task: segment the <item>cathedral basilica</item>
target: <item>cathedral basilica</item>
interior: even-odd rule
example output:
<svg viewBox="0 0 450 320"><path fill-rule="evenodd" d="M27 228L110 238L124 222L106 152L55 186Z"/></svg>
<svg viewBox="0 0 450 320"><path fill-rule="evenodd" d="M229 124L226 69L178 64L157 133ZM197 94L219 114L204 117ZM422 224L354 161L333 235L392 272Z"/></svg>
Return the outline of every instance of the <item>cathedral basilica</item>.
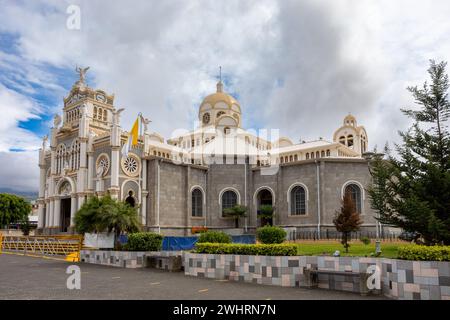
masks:
<svg viewBox="0 0 450 320"><path fill-rule="evenodd" d="M344 194L349 191L363 222L362 229L375 230L376 223L367 192L371 179L367 160L368 138L367 132L352 115L345 116L330 138L296 143L286 137L279 137L273 132L253 132L242 127L242 108L238 101L224 91L223 83L219 80L215 92L205 97L198 108L199 127L189 132L166 139L158 133L149 131L149 121L141 116L138 142L125 149L131 133L122 129L120 118L124 109L114 107L114 95L88 86L84 77L88 68L78 68L79 78L63 101L62 115L55 115L49 138L45 137L39 153L40 182L38 204L38 234L74 233L74 216L79 208L91 197L109 195L136 207L144 230L159 232L165 235L191 235L192 227L206 227L210 230L222 230L231 232L252 233L263 223L259 210L261 205L272 205L274 209L272 224L286 228L313 231L335 230L332 220L341 203ZM246 216L239 219L239 231L235 229L235 220L224 215L224 210L237 204L247 206Z"/></svg>

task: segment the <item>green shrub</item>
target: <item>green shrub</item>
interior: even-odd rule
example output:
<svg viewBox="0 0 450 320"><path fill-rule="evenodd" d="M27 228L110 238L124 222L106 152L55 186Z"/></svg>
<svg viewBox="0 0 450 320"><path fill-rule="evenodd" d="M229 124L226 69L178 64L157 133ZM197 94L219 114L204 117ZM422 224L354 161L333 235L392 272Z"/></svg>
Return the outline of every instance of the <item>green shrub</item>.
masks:
<svg viewBox="0 0 450 320"><path fill-rule="evenodd" d="M368 245L372 242L371 241L368 237L361 237L360 240L363 244Z"/></svg>
<svg viewBox="0 0 450 320"><path fill-rule="evenodd" d="M435 246L413 245L408 246L398 247L398 259L411 260L434 261L450 261L450 246Z"/></svg>
<svg viewBox="0 0 450 320"><path fill-rule="evenodd" d="M256 234L259 241L264 244L277 244L281 243L285 240L286 236L286 231L283 229L279 227L273 226L263 226L265 227L258 228Z"/></svg>
<svg viewBox="0 0 450 320"><path fill-rule="evenodd" d="M201 234L197 242L202 243L231 243L232 241L232 237L227 234L223 232L213 231L208 231Z"/></svg>
<svg viewBox="0 0 450 320"><path fill-rule="evenodd" d="M279 256L293 256L297 255L297 245L293 244L229 244L207 243L196 243L195 248L197 253L214 254L227 254L250 255Z"/></svg>
<svg viewBox="0 0 450 320"><path fill-rule="evenodd" d="M128 241L124 248L125 250L132 251L157 251L161 250L163 237L162 235L151 232L139 232L135 233L128 234Z"/></svg>

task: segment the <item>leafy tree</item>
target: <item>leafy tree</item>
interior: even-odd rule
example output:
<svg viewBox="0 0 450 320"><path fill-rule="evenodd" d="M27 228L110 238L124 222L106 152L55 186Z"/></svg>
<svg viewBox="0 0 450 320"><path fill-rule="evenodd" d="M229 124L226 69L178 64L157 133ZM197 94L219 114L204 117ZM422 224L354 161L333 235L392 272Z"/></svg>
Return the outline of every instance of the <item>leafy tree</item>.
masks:
<svg viewBox="0 0 450 320"><path fill-rule="evenodd" d="M348 243L350 236L351 232L359 230L360 226L362 222L358 213L354 202L351 196L350 192L346 192L342 201L342 205L340 211L337 211L333 222L337 230L342 233L342 237L341 242L345 249L348 254L349 243Z"/></svg>
<svg viewBox="0 0 450 320"><path fill-rule="evenodd" d="M230 208L225 208L223 211L225 215L230 217L234 217L235 221L235 227L238 228L239 228L239 218L241 217L245 217L246 215L247 207L240 205L236 205Z"/></svg>
<svg viewBox="0 0 450 320"><path fill-rule="evenodd" d="M120 248L119 237L123 232L136 232L140 230L140 225L136 208L132 207L129 204L113 199L108 195L101 198L95 197L90 198L80 209L75 216L75 228L79 233L92 232L114 232L116 241L116 248Z"/></svg>
<svg viewBox="0 0 450 320"><path fill-rule="evenodd" d="M399 227L409 232L416 232L421 235L425 243L429 245L439 243L450 244L450 133L448 129L448 122L450 115L450 104L447 97L449 86L448 76L445 72L446 62L435 63L432 59L428 70L431 80L429 85L426 81L422 88L414 87L408 88L419 108L418 110L402 109L403 113L416 121L408 131L399 133L403 143L395 145L398 157L391 156L388 149L386 159L379 156L374 157L370 167L373 180L373 184L369 191L372 206L379 214L378 220L382 223Z"/></svg>
<svg viewBox="0 0 450 320"><path fill-rule="evenodd" d="M6 226L12 223L23 221L28 218L28 216L31 211L31 207L30 203L23 198L15 195L9 194L0 194L0 226Z"/></svg>

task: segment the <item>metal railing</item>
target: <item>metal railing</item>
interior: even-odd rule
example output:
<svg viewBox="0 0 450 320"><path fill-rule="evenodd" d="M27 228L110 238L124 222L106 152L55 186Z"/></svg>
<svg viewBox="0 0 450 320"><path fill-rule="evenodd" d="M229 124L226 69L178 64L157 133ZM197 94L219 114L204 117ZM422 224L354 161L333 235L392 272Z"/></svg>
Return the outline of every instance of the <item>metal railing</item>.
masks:
<svg viewBox="0 0 450 320"><path fill-rule="evenodd" d="M76 235L64 235L42 236L16 236L2 235L0 232L0 251L7 252L20 253L26 255L31 255L29 254L47 256L64 256L79 257L79 253L82 247L83 240L82 236Z"/></svg>
<svg viewBox="0 0 450 320"><path fill-rule="evenodd" d="M321 230L320 233L316 230L317 231L297 230L289 232L287 238L292 241L293 240L341 240L342 236L341 232L330 230ZM370 239L377 239L377 235L375 231L360 231L356 232L352 232L350 235L350 240L358 240L366 237ZM399 233L385 232L381 232L378 238L384 241L399 241Z"/></svg>

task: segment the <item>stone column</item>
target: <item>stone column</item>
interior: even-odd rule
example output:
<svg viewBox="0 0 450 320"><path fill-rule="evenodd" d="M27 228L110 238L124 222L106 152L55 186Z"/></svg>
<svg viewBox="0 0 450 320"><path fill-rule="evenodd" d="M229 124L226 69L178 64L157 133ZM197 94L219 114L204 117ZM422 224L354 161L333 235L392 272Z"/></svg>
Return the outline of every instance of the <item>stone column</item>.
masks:
<svg viewBox="0 0 450 320"><path fill-rule="evenodd" d="M61 200L58 196L55 200L54 209L54 227L58 228L57 229L57 232L59 232L60 223L61 207Z"/></svg>
<svg viewBox="0 0 450 320"><path fill-rule="evenodd" d="M147 197L148 193L147 188L147 161L145 158L142 162L142 182L141 203L141 210L142 220L141 222L143 226L146 226L147 218Z"/></svg>
<svg viewBox="0 0 450 320"><path fill-rule="evenodd" d="M50 228L54 226L54 200L53 197L50 201L49 212L49 216L48 227L50 227Z"/></svg>
<svg viewBox="0 0 450 320"><path fill-rule="evenodd" d="M46 228L50 227L50 201L47 199L45 202L46 208L44 209L46 209L45 226Z"/></svg>
<svg viewBox="0 0 450 320"><path fill-rule="evenodd" d="M84 203L85 201L84 195L80 195L79 197L78 195L78 211Z"/></svg>
<svg viewBox="0 0 450 320"><path fill-rule="evenodd" d="M44 205L43 200L40 200L38 204L38 229L39 229L43 228L44 224L45 214L44 209Z"/></svg>
<svg viewBox="0 0 450 320"><path fill-rule="evenodd" d="M93 186L94 180L93 173L96 168L94 166L93 152L88 152L88 169L87 167L88 173L88 180L87 187L89 191L92 191L94 188L94 184Z"/></svg>
<svg viewBox="0 0 450 320"><path fill-rule="evenodd" d="M120 165L119 167L120 160L121 138L121 129L119 125L120 121L120 111L115 111L113 114L113 124L111 130L110 140L111 152L111 185L109 190L112 197L117 199L120 191L119 186L119 175Z"/></svg>
<svg viewBox="0 0 450 320"><path fill-rule="evenodd" d="M110 192L112 197L117 199L118 198L119 188L119 172L120 168L119 164L120 160L119 147L112 147L111 156L111 183Z"/></svg>
<svg viewBox="0 0 450 320"><path fill-rule="evenodd" d="M72 194L71 197L71 216L70 227L73 227L74 225L74 220L75 214L77 211L77 199L75 194Z"/></svg>

